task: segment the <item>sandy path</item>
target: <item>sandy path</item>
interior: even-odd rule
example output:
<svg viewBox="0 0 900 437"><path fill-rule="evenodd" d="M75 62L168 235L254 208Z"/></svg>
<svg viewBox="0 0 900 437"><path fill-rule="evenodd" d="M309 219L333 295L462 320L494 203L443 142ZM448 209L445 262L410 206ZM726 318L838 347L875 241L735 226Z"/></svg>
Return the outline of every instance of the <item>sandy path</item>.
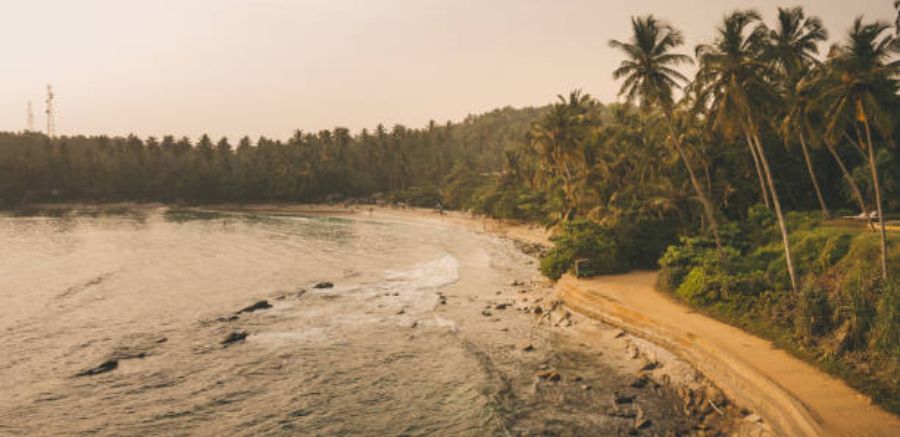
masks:
<svg viewBox="0 0 900 437"><path fill-rule="evenodd" d="M634 272L629 274L607 276L586 280L566 276L557 284L563 300L575 310L620 326L660 344L687 359L731 397L759 412L779 434L811 436L825 435L844 436L900 436L900 419L870 403L869 399L851 388L844 382L828 375L782 350L775 349L770 342L751 335L739 329L694 312L690 308L655 290L656 272Z"/></svg>

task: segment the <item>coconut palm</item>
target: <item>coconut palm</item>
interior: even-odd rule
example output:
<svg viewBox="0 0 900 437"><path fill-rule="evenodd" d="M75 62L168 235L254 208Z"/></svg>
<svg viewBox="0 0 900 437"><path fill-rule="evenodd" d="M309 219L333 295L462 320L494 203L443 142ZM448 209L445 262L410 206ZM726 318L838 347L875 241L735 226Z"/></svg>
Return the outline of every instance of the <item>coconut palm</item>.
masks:
<svg viewBox="0 0 900 437"><path fill-rule="evenodd" d="M559 102L553 105L548 114L532 126L529 135L532 147L536 150L540 158L541 172L545 185L553 185L559 182L563 192L561 219L567 220L573 217L576 212L578 180L584 172L584 161L583 156L584 148L595 126L596 103L589 94L583 94L579 89L570 93L569 97L558 96Z"/></svg>
<svg viewBox="0 0 900 437"><path fill-rule="evenodd" d="M719 128L726 132L740 131L743 135L751 152L761 168L765 183L762 188L763 194L768 192L780 228L787 266L793 291L797 293L797 279L791 254L788 233L773 177L759 134L764 111L778 101L778 95L771 83L772 69L764 60L763 52L767 29L761 26L751 27L762 19L755 10L735 11L726 17L713 44L698 46L696 50L700 65L695 82L699 88L698 102L708 108L710 120Z"/></svg>
<svg viewBox="0 0 900 437"><path fill-rule="evenodd" d="M670 26L650 15L644 17L632 17L632 34L627 42L611 40L608 45L625 53L626 58L613 73L615 80L624 78L619 95L625 95L629 101L639 100L642 111L647 112L657 109L661 111L665 119L669 133L669 141L676 150L687 170L691 184L701 203L720 254L722 250L714 208L696 176L679 135L676 131L673 120L674 104L673 91L689 80L673 67L692 62L691 57L672 51L683 43L682 33Z"/></svg>
<svg viewBox="0 0 900 437"><path fill-rule="evenodd" d="M826 104L827 134L831 139L848 131L856 135L856 144L865 150L873 186L881 237L882 272L884 279L888 278L886 230L882 206L881 192L875 155L872 131L873 126L885 141L892 141L892 116L884 109L893 107L898 87L896 78L900 72L900 61L891 60L895 39L893 35L884 32L891 28L887 23L877 22L865 24L860 17L855 20L844 44L835 47L828 62L830 74L825 83L822 99Z"/></svg>
<svg viewBox="0 0 900 437"><path fill-rule="evenodd" d="M811 128L809 118L811 107L811 83L812 67L819 63L816 57L818 53L818 43L827 39L827 33L818 17L806 16L802 7L778 9L777 27L769 31L768 42L764 53L773 64L779 76L779 83L785 110L785 114L779 127L786 143L795 137L799 140L803 157L824 217L830 217L829 211L817 179L808 148L807 141Z"/></svg>

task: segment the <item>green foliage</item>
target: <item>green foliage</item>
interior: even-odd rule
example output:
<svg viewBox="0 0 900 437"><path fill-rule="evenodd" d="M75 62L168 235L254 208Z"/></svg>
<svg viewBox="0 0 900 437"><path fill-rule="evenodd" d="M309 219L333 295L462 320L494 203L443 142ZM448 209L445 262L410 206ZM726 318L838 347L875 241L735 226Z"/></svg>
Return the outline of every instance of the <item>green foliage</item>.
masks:
<svg viewBox="0 0 900 437"><path fill-rule="evenodd" d="M776 225L765 211L753 207L740 226L724 224L722 234L726 243L724 260L720 263L711 241L701 237L682 237L677 245L670 246L660 260L660 286L686 302L779 341L793 350L822 360L883 401L900 392L900 382L894 376L900 367L900 326L897 321L900 313L900 298L895 282L882 282L877 258L881 255L878 234L859 229L823 226L816 213L790 215L788 222L792 228L791 243L803 286L798 296L791 294L779 237L772 230ZM895 252L899 245L896 238L890 241L892 271L900 271L900 253Z"/></svg>
<svg viewBox="0 0 900 437"><path fill-rule="evenodd" d="M594 271L599 274L618 272L625 268L619 253L619 247L613 231L607 227L586 219L577 219L570 222L565 222L551 238L554 246L541 261L540 267L543 274L552 279L557 279L574 266L575 261L582 258L589 260Z"/></svg>

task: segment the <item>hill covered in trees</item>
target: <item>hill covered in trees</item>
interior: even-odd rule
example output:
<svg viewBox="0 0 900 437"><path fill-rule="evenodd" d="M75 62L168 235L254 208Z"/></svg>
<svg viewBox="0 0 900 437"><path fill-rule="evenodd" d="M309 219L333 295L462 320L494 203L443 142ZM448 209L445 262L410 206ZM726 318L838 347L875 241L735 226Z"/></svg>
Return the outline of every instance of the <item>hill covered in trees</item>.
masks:
<svg viewBox="0 0 900 437"><path fill-rule="evenodd" d="M661 268L661 287L693 306L774 339L797 354L843 376L894 411L900 411L900 291L895 276L900 264L900 237L888 230L887 217L900 211L900 150L895 143L900 122L898 31L889 24L857 19L836 45L819 54L827 34L820 20L799 8L781 8L771 27L753 10L731 12L717 25L714 40L694 48L694 57L683 53L680 31L652 16L633 18L631 36L609 42L624 58L611 77L621 82L625 103L603 104L576 90L541 108L501 109L453 123L411 129L401 125L353 134L343 128L295 135L287 141L242 138L237 144L209 139L76 137L49 138L38 133L0 133L0 198L6 207L30 202L127 200L199 203L276 201L315 202L338 198L372 199L374 195L423 206L444 205L506 219L525 219L556 227L555 246L541 262L542 271L553 279L570 270L575 260L586 259L596 274L639 268ZM691 62L699 66L695 77L685 77L677 67ZM866 217L859 226L833 218L851 214Z"/></svg>
<svg viewBox="0 0 900 437"><path fill-rule="evenodd" d="M482 115L468 117L460 123L430 124L425 128L413 129L398 125L389 128L379 125L373 131L363 130L355 135L341 127L314 133L297 132L287 141L260 138L254 141L245 137L234 143L225 138L214 141L205 135L196 140L167 136L160 138L81 136L50 138L38 133L0 133L0 202L7 206L24 203L70 201L102 202L127 200L198 203L280 201L307 202L323 201L330 196L361 197L375 193L420 190L436 193L457 163L479 172L491 172L501 168L504 149L520 146L531 123L537 119L543 110L502 108Z"/></svg>

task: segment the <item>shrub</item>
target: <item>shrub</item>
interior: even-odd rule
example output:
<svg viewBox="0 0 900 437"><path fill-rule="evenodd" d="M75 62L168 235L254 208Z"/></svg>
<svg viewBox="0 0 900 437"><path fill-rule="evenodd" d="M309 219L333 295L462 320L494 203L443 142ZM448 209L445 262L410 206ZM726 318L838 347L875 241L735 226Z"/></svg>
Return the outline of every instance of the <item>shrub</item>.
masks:
<svg viewBox="0 0 900 437"><path fill-rule="evenodd" d="M590 260L595 273L600 274L620 272L625 268L615 236L609 228L587 219L577 219L572 221L563 223L551 240L555 245L541 261L541 270L544 275L554 280L559 279L562 275L573 267L576 260L583 258Z"/></svg>
<svg viewBox="0 0 900 437"><path fill-rule="evenodd" d="M877 308L877 316L875 324L872 331L871 342L875 349L882 353L891 357L896 360L900 360L900 286L895 282L889 282L882 286Z"/></svg>
<svg viewBox="0 0 900 437"><path fill-rule="evenodd" d="M801 293L798 302L798 315L795 325L797 329L797 333L803 338L809 339L811 337L824 335L831 327L831 322L832 310L826 292L818 286L807 286Z"/></svg>

